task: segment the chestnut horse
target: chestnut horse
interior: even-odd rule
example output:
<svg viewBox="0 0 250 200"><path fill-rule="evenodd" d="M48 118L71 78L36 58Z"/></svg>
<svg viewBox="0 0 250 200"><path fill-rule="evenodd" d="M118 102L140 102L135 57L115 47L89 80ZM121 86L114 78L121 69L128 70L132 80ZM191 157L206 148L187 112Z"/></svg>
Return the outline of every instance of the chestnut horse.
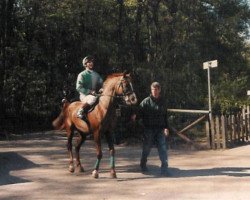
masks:
<svg viewBox="0 0 250 200"><path fill-rule="evenodd" d="M111 177L116 178L115 163L115 153L111 130L114 129L116 118L115 113L115 104L118 99L122 99L126 105L133 105L137 103L137 98L134 92L131 80L130 74L122 73L115 73L108 76L103 85L103 91L99 98L99 101L92 111L87 114L88 122L84 121L81 119L77 118L77 112L83 104L79 101L71 103L64 101L63 108L59 116L52 123L55 129L66 129L67 135L67 146L70 160L69 165L69 170L72 174L75 170L72 149L72 139L74 134L74 130L77 130L79 132L79 136L77 139L75 150L76 162L76 172L83 172L84 170L81 164L79 152L82 144L85 140L87 134L93 134L96 147L97 160L96 162L94 171L92 173L93 177L97 178L99 177L98 173L100 162L102 158L101 139L101 135L104 134L106 138L109 147L110 157Z"/></svg>

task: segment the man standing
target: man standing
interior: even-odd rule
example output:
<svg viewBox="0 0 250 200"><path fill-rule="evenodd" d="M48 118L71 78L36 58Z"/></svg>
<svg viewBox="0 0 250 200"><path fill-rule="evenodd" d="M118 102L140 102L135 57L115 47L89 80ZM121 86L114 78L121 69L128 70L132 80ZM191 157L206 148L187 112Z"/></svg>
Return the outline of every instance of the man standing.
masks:
<svg viewBox="0 0 250 200"><path fill-rule="evenodd" d="M167 109L165 103L160 94L161 92L161 85L157 82L153 82L151 85L151 92L150 96L146 97L140 104L140 113L145 130L144 129L143 142L143 146L141 158L140 165L142 172L148 171L146 164L147 162L147 158L149 155L153 144L156 143L158 149L159 157L161 161L161 175L165 176L169 176L168 167L167 146L165 137L169 134L168 129Z"/></svg>
<svg viewBox="0 0 250 200"><path fill-rule="evenodd" d="M94 58L91 56L87 56L83 59L82 63L85 68L85 70L80 73L77 78L76 86L76 90L78 91L80 95L80 99L83 103L82 108L78 111L77 116L79 118L83 118L84 111L85 112L88 108L88 107L92 105L96 102L97 98L96 94L102 86L103 82L102 78L101 77L98 73L93 70L94 66Z"/></svg>

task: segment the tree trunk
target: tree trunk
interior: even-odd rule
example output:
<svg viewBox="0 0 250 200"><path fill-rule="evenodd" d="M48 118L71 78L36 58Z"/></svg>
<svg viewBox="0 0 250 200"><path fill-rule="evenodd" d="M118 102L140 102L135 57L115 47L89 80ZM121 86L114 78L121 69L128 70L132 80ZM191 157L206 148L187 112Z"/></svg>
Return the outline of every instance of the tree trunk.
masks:
<svg viewBox="0 0 250 200"><path fill-rule="evenodd" d="M118 38L118 56L117 54L118 61L121 66L121 70L123 71L124 69L123 65L124 63L123 48L124 48L123 39L123 22L124 6L123 1L119 1L119 11L118 26L118 30L117 34Z"/></svg>
<svg viewBox="0 0 250 200"><path fill-rule="evenodd" d="M3 99L3 87L5 74L6 52L5 48L6 46L6 24L7 4L6 0L2 0L0 4L0 24L0 100L2 101ZM2 106L2 102L0 103Z"/></svg>
<svg viewBox="0 0 250 200"><path fill-rule="evenodd" d="M135 24L136 28L135 39L135 49L134 53L136 61L142 61L143 59L143 47L140 36L141 29L140 27L142 19L142 11L143 13L142 6L142 2L143 4L142 0L138 0L137 2L138 2L137 12Z"/></svg>

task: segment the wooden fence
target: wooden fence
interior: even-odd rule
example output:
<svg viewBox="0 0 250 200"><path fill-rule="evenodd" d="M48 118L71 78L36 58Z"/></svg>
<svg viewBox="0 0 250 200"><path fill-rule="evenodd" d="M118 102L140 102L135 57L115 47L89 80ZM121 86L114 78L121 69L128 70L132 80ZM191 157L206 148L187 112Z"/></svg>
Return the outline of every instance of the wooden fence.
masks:
<svg viewBox="0 0 250 200"><path fill-rule="evenodd" d="M221 149L229 148L242 144L249 141L250 139L250 106L244 106L241 112L240 112L236 115L231 115L214 116L211 121L211 125L210 146L213 149ZM209 129L209 125L207 121L207 130Z"/></svg>

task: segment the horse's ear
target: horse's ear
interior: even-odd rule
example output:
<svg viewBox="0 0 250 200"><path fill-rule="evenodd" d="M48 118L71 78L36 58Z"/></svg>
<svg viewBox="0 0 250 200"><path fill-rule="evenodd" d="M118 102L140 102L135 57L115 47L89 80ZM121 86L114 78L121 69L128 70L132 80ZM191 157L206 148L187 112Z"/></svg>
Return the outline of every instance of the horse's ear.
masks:
<svg viewBox="0 0 250 200"><path fill-rule="evenodd" d="M130 76L130 74L126 69L123 73L123 77Z"/></svg>

